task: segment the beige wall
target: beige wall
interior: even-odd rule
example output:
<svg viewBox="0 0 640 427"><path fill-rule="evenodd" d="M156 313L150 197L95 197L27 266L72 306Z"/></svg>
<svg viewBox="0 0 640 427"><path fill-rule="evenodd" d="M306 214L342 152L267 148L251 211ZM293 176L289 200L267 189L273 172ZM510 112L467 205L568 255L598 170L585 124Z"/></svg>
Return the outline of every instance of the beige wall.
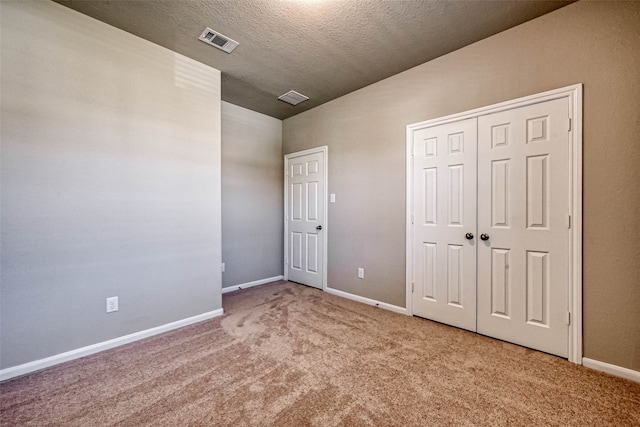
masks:
<svg viewBox="0 0 640 427"><path fill-rule="evenodd" d="M337 204L329 204L329 244L328 285L337 289L401 306L405 306L405 125L577 83L584 83L584 269L584 356L640 371L640 190L640 119L640 3L596 2L579 2L529 22L286 120L283 125L283 150L285 154L321 145L329 145L329 192L337 194ZM356 279L356 269L361 265L367 269L366 280Z"/></svg>
<svg viewBox="0 0 640 427"><path fill-rule="evenodd" d="M283 275L283 184L282 121L226 102L222 102L222 253L225 269L222 286L227 287Z"/></svg>
<svg viewBox="0 0 640 427"><path fill-rule="evenodd" d="M220 152L220 72L52 2L0 2L1 13L1 271L0 368L11 367L211 311L221 309ZM106 297L119 296L119 312L105 314Z"/></svg>

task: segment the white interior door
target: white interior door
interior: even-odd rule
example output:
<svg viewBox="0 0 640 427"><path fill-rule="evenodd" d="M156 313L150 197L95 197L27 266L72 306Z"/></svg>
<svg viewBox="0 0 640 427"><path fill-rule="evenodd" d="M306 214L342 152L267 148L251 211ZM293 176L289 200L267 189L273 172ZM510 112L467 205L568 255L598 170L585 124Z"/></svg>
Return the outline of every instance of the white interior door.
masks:
<svg viewBox="0 0 640 427"><path fill-rule="evenodd" d="M476 238L471 236L476 234L476 146L477 120L474 118L429 128L416 130L413 134L413 185L414 191L413 204L413 284L412 305L414 314L469 330L476 331Z"/></svg>
<svg viewBox="0 0 640 427"><path fill-rule="evenodd" d="M286 222L285 265L288 280L304 284L322 289L324 269L325 207L326 198L325 191L325 151L317 151L312 153L297 155L293 154L286 157L286 209L285 218Z"/></svg>
<svg viewBox="0 0 640 427"><path fill-rule="evenodd" d="M568 353L569 207L569 107L567 97L479 117L478 122L478 232L488 240L478 240L478 332L515 343L565 357Z"/></svg>
<svg viewBox="0 0 640 427"><path fill-rule="evenodd" d="M411 130L412 156L412 227L411 238L412 288L411 301L413 314L564 357L568 356L568 335L570 251L570 188L569 99L562 98L428 127L417 127Z"/></svg>

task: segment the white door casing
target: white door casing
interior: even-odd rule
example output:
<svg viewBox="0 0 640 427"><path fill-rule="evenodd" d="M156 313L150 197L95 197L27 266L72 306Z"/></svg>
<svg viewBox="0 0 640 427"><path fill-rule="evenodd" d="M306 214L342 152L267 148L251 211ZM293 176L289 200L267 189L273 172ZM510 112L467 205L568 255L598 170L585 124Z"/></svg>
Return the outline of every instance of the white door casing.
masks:
<svg viewBox="0 0 640 427"><path fill-rule="evenodd" d="M568 99L562 98L478 117L478 232L488 240L478 240L478 295L477 332L564 357L568 356L568 314L569 204L569 156Z"/></svg>
<svg viewBox="0 0 640 427"><path fill-rule="evenodd" d="M478 119L478 228L474 237L478 258L477 293L477 323L479 332L563 356L576 363L582 362L582 227L581 216L582 194L582 85L575 85L407 126L407 306L409 314L420 314L420 298L411 292L420 288L416 277L417 261L423 239L415 229L419 223L419 203L417 169L413 167L420 150L413 148L423 136L422 130L469 119ZM520 124L506 126L502 112L518 110ZM524 144L505 146L507 137L513 142L519 133ZM506 240L507 229L521 227ZM548 112L539 110L541 103L547 103ZM522 335L530 335L530 341L520 341ZM488 234L488 241L480 240L480 234ZM565 284L558 289L557 282L562 280ZM559 333L550 337L551 330ZM505 291L506 279L510 288ZM519 286L517 293L512 287Z"/></svg>
<svg viewBox="0 0 640 427"><path fill-rule="evenodd" d="M285 155L285 271L285 279L322 289L326 288L326 243L327 223L326 219L327 157L327 147L318 148Z"/></svg>
<svg viewBox="0 0 640 427"><path fill-rule="evenodd" d="M414 194L414 221L413 281L414 285L413 302L413 313L418 315L472 331L476 331L476 258L475 239L465 237L466 233L476 234L476 150L477 120L473 118L438 126L422 128L413 132L414 156L413 181L416 190Z"/></svg>

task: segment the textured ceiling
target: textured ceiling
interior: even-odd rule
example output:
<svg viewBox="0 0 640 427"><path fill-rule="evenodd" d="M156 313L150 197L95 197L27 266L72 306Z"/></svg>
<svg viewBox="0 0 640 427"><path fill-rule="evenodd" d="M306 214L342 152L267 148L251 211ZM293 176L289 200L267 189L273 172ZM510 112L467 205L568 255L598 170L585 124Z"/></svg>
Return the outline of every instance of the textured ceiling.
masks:
<svg viewBox="0 0 640 427"><path fill-rule="evenodd" d="M213 67L222 71L222 100L281 119L289 117L368 85L564 6L572 1L519 1L342 0L204 0L70 1L60 0L61 4ZM198 37L207 26L239 42L240 46L230 55L199 41ZM290 90L295 90L311 98L294 107L278 100L278 96Z"/></svg>

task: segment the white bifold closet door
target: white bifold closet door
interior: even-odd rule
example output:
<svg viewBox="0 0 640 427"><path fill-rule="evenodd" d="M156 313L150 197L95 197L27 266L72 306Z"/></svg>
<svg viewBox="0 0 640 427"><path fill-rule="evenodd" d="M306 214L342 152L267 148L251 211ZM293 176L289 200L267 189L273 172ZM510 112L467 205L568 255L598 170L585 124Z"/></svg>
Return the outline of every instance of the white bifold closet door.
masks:
<svg viewBox="0 0 640 427"><path fill-rule="evenodd" d="M563 98L414 131L413 190L413 284L412 306L414 314L564 357L568 354L569 167L568 100Z"/></svg>

